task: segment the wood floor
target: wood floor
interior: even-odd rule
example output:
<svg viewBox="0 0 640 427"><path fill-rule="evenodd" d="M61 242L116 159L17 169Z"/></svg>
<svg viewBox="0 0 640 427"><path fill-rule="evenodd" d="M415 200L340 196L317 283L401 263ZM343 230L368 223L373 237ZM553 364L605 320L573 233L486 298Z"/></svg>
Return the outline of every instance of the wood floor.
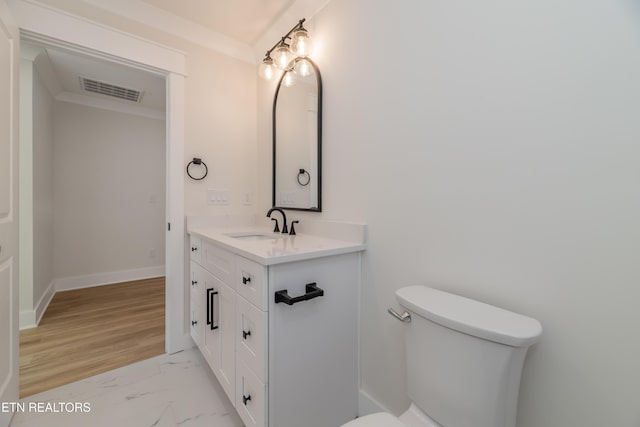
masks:
<svg viewBox="0 0 640 427"><path fill-rule="evenodd" d="M162 354L165 349L165 278L156 278L56 293L37 328L20 331L20 397L24 397Z"/></svg>

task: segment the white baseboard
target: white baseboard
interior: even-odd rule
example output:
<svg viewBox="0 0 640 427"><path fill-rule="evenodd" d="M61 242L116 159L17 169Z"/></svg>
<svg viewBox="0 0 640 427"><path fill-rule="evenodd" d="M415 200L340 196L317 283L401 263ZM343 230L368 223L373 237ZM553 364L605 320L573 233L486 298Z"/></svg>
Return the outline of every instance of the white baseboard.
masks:
<svg viewBox="0 0 640 427"><path fill-rule="evenodd" d="M159 277L165 275L165 268L162 264L161 266L148 267L135 269L86 275L82 276L76 276L58 279L55 280L55 291L57 292L91 287L137 280Z"/></svg>
<svg viewBox="0 0 640 427"><path fill-rule="evenodd" d="M373 413L382 412L391 412L380 403L372 397L364 390L360 389L359 394L359 409L358 407L359 416L365 416Z"/></svg>
<svg viewBox="0 0 640 427"><path fill-rule="evenodd" d="M40 324L39 323L48 306L56 292L55 285L55 281L52 281L47 288L39 300L35 307L35 312L36 324Z"/></svg>
<svg viewBox="0 0 640 427"><path fill-rule="evenodd" d="M191 348L196 347L196 345L192 338L190 334L183 334L178 341L173 343L169 343L167 339L165 342L165 353L172 354L177 353Z"/></svg>
<svg viewBox="0 0 640 427"><path fill-rule="evenodd" d="M55 293L55 285L53 280L46 289L35 306L33 310L26 310L20 311L19 325L21 330L37 327L42 317L53 297Z"/></svg>

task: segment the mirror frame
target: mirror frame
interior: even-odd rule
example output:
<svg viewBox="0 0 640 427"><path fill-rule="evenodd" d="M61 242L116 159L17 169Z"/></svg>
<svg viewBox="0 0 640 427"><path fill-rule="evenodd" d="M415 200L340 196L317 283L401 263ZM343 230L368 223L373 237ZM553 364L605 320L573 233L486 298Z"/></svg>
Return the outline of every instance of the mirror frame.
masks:
<svg viewBox="0 0 640 427"><path fill-rule="evenodd" d="M318 66L314 61L307 57L298 57L293 60L293 67L298 62L304 60L309 62L315 71L318 94L317 129L317 185L317 208L304 208L281 206L276 206L276 140L276 110L278 97L286 72L283 73L278 82L275 93L272 110L272 206L288 210L292 210L318 212L322 212L322 98L323 94L322 85L322 80Z"/></svg>

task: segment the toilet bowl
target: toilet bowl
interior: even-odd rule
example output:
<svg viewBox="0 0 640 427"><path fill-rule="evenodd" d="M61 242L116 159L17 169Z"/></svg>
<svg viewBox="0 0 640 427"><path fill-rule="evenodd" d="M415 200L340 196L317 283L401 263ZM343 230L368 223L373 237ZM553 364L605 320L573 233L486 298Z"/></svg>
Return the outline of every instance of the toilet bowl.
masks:
<svg viewBox="0 0 640 427"><path fill-rule="evenodd" d="M539 340L543 328L537 320L477 301L424 286L410 286L398 290L395 296L405 312L402 316L390 310L397 319L404 321L405 347L409 397L412 402L408 410L398 418L388 413L378 413L358 418L343 425L343 427L515 427L518 394L523 363L528 348Z"/></svg>
<svg viewBox="0 0 640 427"><path fill-rule="evenodd" d="M358 418L344 425L343 427L442 427L442 426L422 412L416 405L412 403L409 409L399 418L396 417L389 413L383 412L372 414L365 417Z"/></svg>

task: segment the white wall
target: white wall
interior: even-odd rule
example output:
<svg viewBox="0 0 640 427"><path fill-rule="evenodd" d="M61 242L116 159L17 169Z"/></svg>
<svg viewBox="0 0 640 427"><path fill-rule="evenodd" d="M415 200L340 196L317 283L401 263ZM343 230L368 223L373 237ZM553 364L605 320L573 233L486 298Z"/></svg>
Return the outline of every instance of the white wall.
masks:
<svg viewBox="0 0 640 427"><path fill-rule="evenodd" d="M53 157L53 112L54 100L44 84L36 66L33 82L33 176L33 255L34 259L33 280L33 302L37 305L54 279L53 255L53 220L54 216L53 205L54 184Z"/></svg>
<svg viewBox="0 0 640 427"><path fill-rule="evenodd" d="M20 189L21 207L20 228L21 240L20 249L21 253L20 266L20 327L33 327L37 322L41 309L47 302L47 291L53 280L53 102L53 98L43 83L37 67L39 59L34 60L33 55L26 54L21 60L21 119L20 169L21 177Z"/></svg>
<svg viewBox="0 0 640 427"><path fill-rule="evenodd" d="M640 9L627 0L507 1L342 0L329 3L316 17L312 32L320 47L316 57L324 82L323 214L291 214L299 218L317 218L364 221L369 225L369 244L364 259L362 309L362 389L397 414L408 407L401 324L385 313L388 306L397 306L393 292L404 285L425 284L452 291L537 318L545 326L542 341L529 352L522 379L518 427L616 426L637 427L640 423L637 386L640 382L638 330L640 213L640 119ZM260 208L267 209L270 202L268 157L272 84L259 84Z"/></svg>
<svg viewBox="0 0 640 427"><path fill-rule="evenodd" d="M203 181L195 181L188 178L185 172L185 215L251 214L256 207L245 204L245 196L247 192L253 205L255 197L256 165L256 89L257 72L255 67L235 59L191 45L188 60L189 77L186 81L186 119L185 162L195 157L201 158L208 165L209 173ZM207 193L209 189L226 190L230 191L229 206L212 206L208 204ZM199 171L194 169L194 175Z"/></svg>
<svg viewBox="0 0 640 427"><path fill-rule="evenodd" d="M62 102L56 102L54 112L54 210L54 272L56 279L158 266L164 265L165 195L165 120L157 120ZM154 258L148 252L155 248Z"/></svg>

